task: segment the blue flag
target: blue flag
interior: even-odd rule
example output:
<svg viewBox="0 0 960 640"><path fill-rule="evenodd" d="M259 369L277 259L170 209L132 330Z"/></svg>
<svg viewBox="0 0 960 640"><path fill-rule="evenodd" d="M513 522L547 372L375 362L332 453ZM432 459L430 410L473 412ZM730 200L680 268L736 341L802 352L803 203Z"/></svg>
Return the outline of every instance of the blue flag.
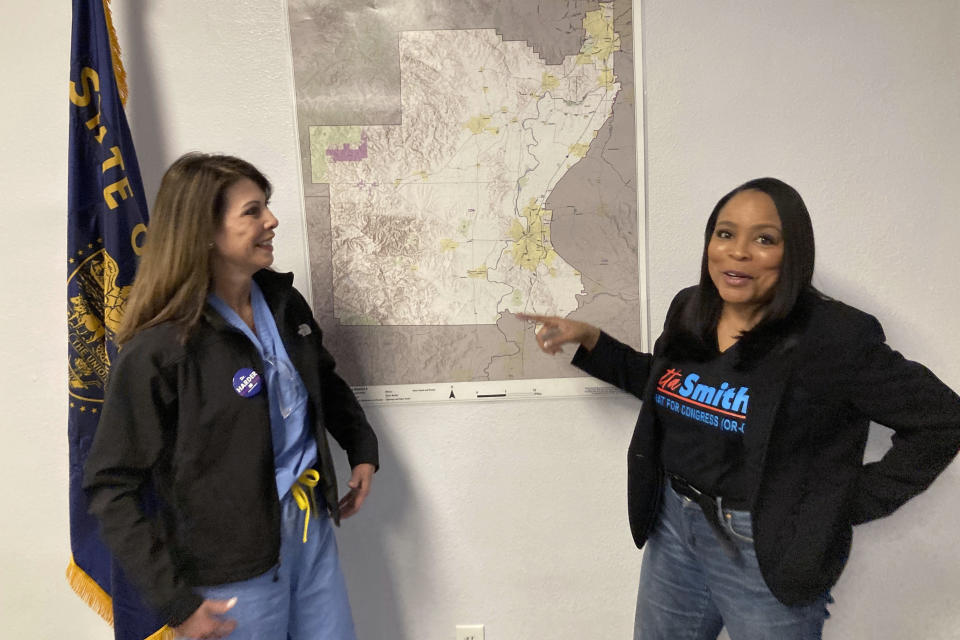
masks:
<svg viewBox="0 0 960 640"><path fill-rule="evenodd" d="M86 497L82 489L83 468L97 426L111 361L116 357L115 339L125 301L132 284L146 232L147 209L139 168L118 87L114 61L115 40L104 0L73 0L72 40L69 91L69 150L67 290L69 381L69 454L71 561L66 573L73 589L114 626L115 638L122 640L173 637L156 614L146 608L99 538L97 521L89 515Z"/></svg>

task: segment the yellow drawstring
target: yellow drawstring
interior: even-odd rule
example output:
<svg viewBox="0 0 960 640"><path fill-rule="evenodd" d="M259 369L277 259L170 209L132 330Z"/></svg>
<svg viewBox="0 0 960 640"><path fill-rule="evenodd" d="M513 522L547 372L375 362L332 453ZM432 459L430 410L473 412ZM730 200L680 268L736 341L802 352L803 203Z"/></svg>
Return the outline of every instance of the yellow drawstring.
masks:
<svg viewBox="0 0 960 640"><path fill-rule="evenodd" d="M313 503L313 508L316 512L316 504L313 490L319 482L320 478L320 474L314 469L308 469L299 476L297 480L291 488L291 493L300 509L306 512L304 526L303 543L307 543L307 537L308 525L311 513L311 503Z"/></svg>

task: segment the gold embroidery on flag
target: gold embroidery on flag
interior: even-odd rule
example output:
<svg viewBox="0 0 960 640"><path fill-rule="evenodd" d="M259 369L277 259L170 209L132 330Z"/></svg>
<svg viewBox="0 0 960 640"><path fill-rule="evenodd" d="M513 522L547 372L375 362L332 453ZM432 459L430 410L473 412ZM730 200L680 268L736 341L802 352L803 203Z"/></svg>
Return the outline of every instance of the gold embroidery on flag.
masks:
<svg viewBox="0 0 960 640"><path fill-rule="evenodd" d="M70 354L69 367L69 383L70 395L78 399L93 402L102 402L110 364L107 343L113 340L119 328L124 306L132 286L118 286L119 265L102 247L82 261L68 278L68 287L73 295L69 295L68 312L68 327Z"/></svg>

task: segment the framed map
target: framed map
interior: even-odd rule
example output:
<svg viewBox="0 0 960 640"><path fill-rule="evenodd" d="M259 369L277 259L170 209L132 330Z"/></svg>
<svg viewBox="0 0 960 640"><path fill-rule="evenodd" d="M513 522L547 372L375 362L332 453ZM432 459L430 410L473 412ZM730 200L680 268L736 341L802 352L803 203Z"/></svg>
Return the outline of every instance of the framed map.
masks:
<svg viewBox="0 0 960 640"><path fill-rule="evenodd" d="M565 0L385 0L374 3L288 0L313 306L340 372L365 401L464 399L610 393L610 388L577 372L564 357L548 357L537 349L532 325L514 317L519 312L563 315L596 323L637 348L645 334L640 293L638 196L632 3Z"/></svg>

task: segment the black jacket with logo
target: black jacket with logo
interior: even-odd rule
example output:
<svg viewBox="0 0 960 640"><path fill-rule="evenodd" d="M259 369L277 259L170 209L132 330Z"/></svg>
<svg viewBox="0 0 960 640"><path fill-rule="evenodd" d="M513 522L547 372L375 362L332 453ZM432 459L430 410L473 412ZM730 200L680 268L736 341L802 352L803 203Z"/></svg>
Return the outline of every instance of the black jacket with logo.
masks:
<svg viewBox="0 0 960 640"><path fill-rule="evenodd" d="M853 525L886 516L926 488L954 457L960 447L960 398L922 365L909 361L886 345L882 329L876 318L839 302L809 296L803 311L752 364L751 424L744 436L748 472L755 490L751 507L755 549L763 576L773 595L787 605L809 603L835 584L848 558ZM668 313L664 336L657 340L653 355L640 353L603 333L592 352L580 347L572 362L588 373L639 397L643 403L628 452L628 505L631 530L637 547L642 547L658 518L663 480L660 452L661 437L653 401L657 375L666 366L667 332L695 290L687 288L675 298ZM895 430L891 448L880 461L862 463L871 420Z"/></svg>
<svg viewBox="0 0 960 640"><path fill-rule="evenodd" d="M197 328L183 345L176 327L167 323L140 332L124 346L112 368L102 415L86 462L84 485L90 500L90 511L99 518L103 539L146 600L174 626L184 621L203 602L192 585L212 585L248 579L267 571L279 561L280 517L266 383L258 394L244 398L233 389L233 376L242 368L265 371L256 348L242 332L233 328L208 305ZM350 387L334 372L335 361L321 343L321 333L305 300L292 286L293 275L262 270L254 276L276 321L281 339L310 396L308 421L315 435L321 479L318 488L334 521L339 522L337 484L326 433L330 433L345 450L351 467L364 463L378 465L377 439ZM152 485L158 499L154 514L145 513L141 498L144 488Z"/></svg>

